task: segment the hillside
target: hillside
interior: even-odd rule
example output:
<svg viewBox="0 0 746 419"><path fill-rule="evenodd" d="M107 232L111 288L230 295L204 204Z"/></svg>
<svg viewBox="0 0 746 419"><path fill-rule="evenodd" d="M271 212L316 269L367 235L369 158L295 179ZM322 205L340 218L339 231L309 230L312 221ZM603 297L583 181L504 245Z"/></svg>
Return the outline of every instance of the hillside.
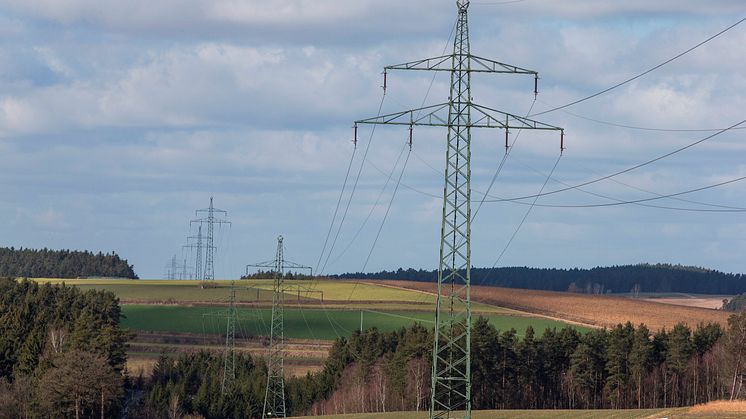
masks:
<svg viewBox="0 0 746 419"><path fill-rule="evenodd" d="M95 254L89 251L37 249L20 249L11 248L0 248L0 277L57 278L102 277L112 277L138 279L132 267L126 259L121 259L115 252L104 254L100 252Z"/></svg>
<svg viewBox="0 0 746 419"><path fill-rule="evenodd" d="M670 329L676 324L682 322L694 328L697 324L711 322L725 326L730 313L718 310L673 305L620 297L588 295L548 291L524 290L482 286L472 286L471 291L472 301L537 314L588 325L610 327L629 321L633 324L645 323L651 330ZM435 293L437 284L411 281L381 281L382 284L409 289Z"/></svg>
<svg viewBox="0 0 746 419"><path fill-rule="evenodd" d="M732 295L746 292L746 275L728 273L697 267L663 264L639 264L585 269L555 269L520 267L486 268L472 268L471 275L472 285L484 285L502 287L554 291L571 291L590 294L617 293L627 293L634 289L638 292L664 293L669 292L726 295ZM384 271L369 273L346 273L335 276L342 279L395 280L406 280L426 282L437 282L437 270L400 269L393 271Z"/></svg>

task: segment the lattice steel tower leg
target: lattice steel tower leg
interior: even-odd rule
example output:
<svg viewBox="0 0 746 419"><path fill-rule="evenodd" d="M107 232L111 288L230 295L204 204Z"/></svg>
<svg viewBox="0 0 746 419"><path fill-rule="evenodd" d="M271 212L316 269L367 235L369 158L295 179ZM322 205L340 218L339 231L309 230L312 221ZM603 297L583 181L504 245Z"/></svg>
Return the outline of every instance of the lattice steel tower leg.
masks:
<svg viewBox="0 0 746 419"><path fill-rule="evenodd" d="M202 225L198 226L197 243L196 245L195 278L199 280L203 279L202 262Z"/></svg>
<svg viewBox="0 0 746 419"><path fill-rule="evenodd" d="M469 65L469 39L467 15L468 2L458 2L458 18L454 41L449 102L447 145L438 274L438 296L436 306L433 367L431 389L431 417L449 416L452 411L465 410L465 417L470 417L471 405L471 383L470 366L471 326L470 284L471 250L470 166L471 152L470 113L471 91Z"/></svg>
<svg viewBox="0 0 746 419"><path fill-rule="evenodd" d="M235 379L235 325L236 319L235 294L235 286L234 282L231 282L230 304L226 314L227 322L224 367L221 389L221 392L224 396L228 390L230 390L232 384Z"/></svg>
<svg viewBox="0 0 746 419"><path fill-rule="evenodd" d="M280 417L285 418L287 413L284 392L284 348L285 344L284 327L284 296L286 291L297 290L299 297L301 290L310 291L307 287L300 285L286 285L284 278L284 269L307 270L312 277L312 267L298 264L284 259L284 245L282 236L277 237L277 246L274 260L248 264L245 269L248 277L249 268L271 268L274 274L273 285L273 299L269 349L267 363L267 383L262 418L269 418Z"/></svg>
<svg viewBox="0 0 746 419"><path fill-rule="evenodd" d="M267 382L263 412L263 418L286 417L286 411L284 387L284 321L283 292L284 272L283 236L278 236L275 264L272 313L270 339L270 345L267 368Z"/></svg>
<svg viewBox="0 0 746 419"><path fill-rule="evenodd" d="M537 91L538 72L470 54L468 26L468 0L456 0L458 15L452 54L384 67L384 91L386 87L386 71L391 70L419 70L448 72L450 76L450 93L448 102L356 121L355 132L358 124L380 124L409 126L411 147L412 126L436 126L448 128L447 139L438 276L438 292L436 306L432 372L430 418L435 418L460 416L464 418L471 418L471 315L470 292L471 244L471 128L497 128L505 131L507 148L508 129L545 130L563 131L561 128L477 104L472 101L471 88L471 73L489 73L525 74L534 76L534 95Z"/></svg>
<svg viewBox="0 0 746 419"><path fill-rule="evenodd" d="M198 227L197 235L187 237L187 244L182 246L182 249L196 249L195 262L195 268L194 272L193 279L199 280L203 278L201 277L202 257L202 229L201 224ZM187 263L185 259L184 265L185 267L185 279L186 277L186 265ZM195 240L197 243L190 243L190 240Z"/></svg>

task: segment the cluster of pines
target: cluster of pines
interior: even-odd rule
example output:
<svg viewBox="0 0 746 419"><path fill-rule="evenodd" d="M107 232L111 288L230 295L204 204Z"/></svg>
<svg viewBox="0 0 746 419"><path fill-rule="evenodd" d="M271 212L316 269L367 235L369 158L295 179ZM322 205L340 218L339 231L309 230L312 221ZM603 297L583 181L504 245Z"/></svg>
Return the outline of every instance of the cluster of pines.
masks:
<svg viewBox="0 0 746 419"><path fill-rule="evenodd" d="M96 254L88 251L55 250L43 249L17 249L12 248L0 248L0 277L54 278L105 277L127 278L136 279L137 277L131 265L114 253L104 254L100 252Z"/></svg>
<svg viewBox="0 0 746 419"><path fill-rule="evenodd" d="M0 418L69 417L111 417L122 409L124 390L124 370L126 362L126 345L129 335L119 327L120 309L117 298L110 292L92 290L83 292L76 288L62 285L42 285L26 280L2 278L0 284Z"/></svg>
<svg viewBox="0 0 746 419"><path fill-rule="evenodd" d="M474 409L520 409L655 408L683 406L741 395L740 378L743 367L738 354L745 354L746 315L732 316L727 332L715 324L700 325L693 330L681 323L668 331L651 332L645 326L619 325L614 328L578 332L575 328L548 329L538 336L530 326L522 337L514 330L499 332L484 318L477 319L472 332L472 400ZM431 366L432 330L415 325L392 333L383 333L374 328L336 341L322 371L286 381L287 407L289 413L299 415L428 409ZM224 395L221 391L223 368L222 355L202 352L160 359L140 409L143 415L189 414L207 418L231 417L244 418L260 416L266 380L266 366L244 354L238 358L235 382Z"/></svg>
<svg viewBox="0 0 746 419"><path fill-rule="evenodd" d="M644 292L661 293L674 292L728 295L740 294L746 292L746 275L727 273L695 267L665 264L639 264L585 269L530 268L526 267L471 268L471 284L515 288L557 291L567 291L597 294L609 292L613 293ZM348 279L369 279L408 280L430 282L437 282L437 270L400 269L370 273L359 272L342 274L334 277Z"/></svg>

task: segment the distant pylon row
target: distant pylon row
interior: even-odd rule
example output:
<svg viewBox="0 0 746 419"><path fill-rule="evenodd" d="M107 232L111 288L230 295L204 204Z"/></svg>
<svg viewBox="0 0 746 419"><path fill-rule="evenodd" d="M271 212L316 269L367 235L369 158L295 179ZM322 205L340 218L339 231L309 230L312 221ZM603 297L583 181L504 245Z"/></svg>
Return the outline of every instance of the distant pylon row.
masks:
<svg viewBox="0 0 746 419"><path fill-rule="evenodd" d="M187 238L187 243L181 247L181 259L174 255L169 261L166 268L166 279L172 279L215 280L215 256L217 248L215 244L215 225L232 224L227 219L227 211L214 207L214 198L210 197L209 207L194 211L197 218L190 221L190 232ZM193 271L189 269L190 265L194 267ZM203 231L204 226L206 230L206 235ZM196 231L191 230L196 226Z"/></svg>

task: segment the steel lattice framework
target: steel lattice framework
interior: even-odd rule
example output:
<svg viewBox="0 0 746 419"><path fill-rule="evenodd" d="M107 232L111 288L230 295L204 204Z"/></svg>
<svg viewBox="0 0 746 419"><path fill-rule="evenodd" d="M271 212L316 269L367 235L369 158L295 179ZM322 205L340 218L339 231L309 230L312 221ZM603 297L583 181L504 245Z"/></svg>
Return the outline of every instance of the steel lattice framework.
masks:
<svg viewBox="0 0 746 419"><path fill-rule="evenodd" d="M235 378L235 367L236 363L235 354L235 325L237 316L236 305L235 307L236 292L234 282L231 282L230 304L227 310L226 315L227 322L226 329L226 339L224 361L224 367L221 388L221 392L224 396L230 388Z"/></svg>
<svg viewBox="0 0 746 419"><path fill-rule="evenodd" d="M203 223L207 225L207 232L205 248L205 263L204 272L200 271L200 265L201 251L198 249L197 258L197 279L214 280L214 253L216 249L214 245L214 224L231 224L229 221L216 217L216 214L222 214L227 217L227 211L215 208L213 204L213 197L210 197L210 204L208 208L196 210L195 213L198 218L202 213L207 216L190 221L193 223L197 223L201 226Z"/></svg>
<svg viewBox="0 0 746 419"><path fill-rule="evenodd" d="M257 268L271 268L273 272L273 298L270 335L270 345L267 363L267 381L262 418L286 417L286 408L284 386L284 350L285 346L284 325L284 295L291 289L304 289L304 287L286 284L284 278L286 269L310 270L311 275L313 268L284 260L284 252L283 237L278 235L275 260L247 265L247 274L250 267Z"/></svg>
<svg viewBox="0 0 746 419"><path fill-rule="evenodd" d="M202 227L203 226L199 225L197 235L187 237L187 244L182 246L182 249L196 249L195 260L195 266L194 275L192 279L202 279L201 277L202 269L201 271L202 261L202 250L203 246L202 241ZM190 244L190 240L196 241ZM186 261L185 264L186 267Z"/></svg>
<svg viewBox="0 0 746 419"><path fill-rule="evenodd" d="M515 129L557 130L563 133L562 128L550 125L473 103L471 92L471 73L490 73L526 74L534 76L534 92L537 92L538 72L471 55L468 25L469 0L456 0L458 13L452 54L384 67L384 92L386 88L386 75L388 70L409 70L442 71L450 73L450 93L448 102L416 109L355 121L355 133L359 124L409 125L411 138L412 126L447 127L447 139L440 246L431 390L430 418L471 417L471 313L470 290L471 246L471 128L495 128L505 130L507 147L508 130Z"/></svg>

